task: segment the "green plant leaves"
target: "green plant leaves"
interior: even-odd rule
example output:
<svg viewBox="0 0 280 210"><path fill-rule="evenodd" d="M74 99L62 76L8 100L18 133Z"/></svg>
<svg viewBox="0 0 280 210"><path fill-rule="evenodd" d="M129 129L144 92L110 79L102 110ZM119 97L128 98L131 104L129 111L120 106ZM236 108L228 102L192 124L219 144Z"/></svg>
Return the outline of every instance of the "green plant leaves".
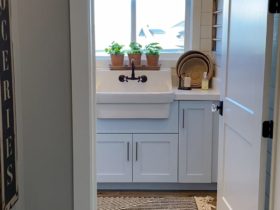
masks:
<svg viewBox="0 0 280 210"><path fill-rule="evenodd" d="M123 50L124 46L125 45L122 45L114 41L113 41L109 47L107 48L105 48L105 52L109 54L122 55L125 53L124 48Z"/></svg>
<svg viewBox="0 0 280 210"><path fill-rule="evenodd" d="M142 49L142 45L136 42L131 42L129 46L130 48L131 49L127 50L127 54L142 54L143 50Z"/></svg>
<svg viewBox="0 0 280 210"><path fill-rule="evenodd" d="M145 54L152 55L159 55L160 51L162 48L159 44L160 43L154 42L151 43L145 46Z"/></svg>
<svg viewBox="0 0 280 210"><path fill-rule="evenodd" d="M130 49L126 51L122 48L124 48L124 45L122 45L114 41L109 46L108 48L105 48L105 52L109 54L121 55L125 54L125 51L128 54L142 54L143 52L148 55L158 55L160 54L160 50L162 50L162 48L159 43L155 42L153 42L145 46L144 50L142 49L142 45L134 41L130 43L129 48L130 46Z"/></svg>

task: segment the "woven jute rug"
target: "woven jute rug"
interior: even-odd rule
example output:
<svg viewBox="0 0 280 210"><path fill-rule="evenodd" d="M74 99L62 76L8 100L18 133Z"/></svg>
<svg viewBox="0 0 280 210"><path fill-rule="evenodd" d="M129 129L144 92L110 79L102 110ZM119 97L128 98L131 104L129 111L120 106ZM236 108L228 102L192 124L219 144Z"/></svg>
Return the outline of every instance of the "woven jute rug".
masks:
<svg viewBox="0 0 280 210"><path fill-rule="evenodd" d="M217 208L212 204L215 199L209 196L203 197L102 197L98 196L98 210L213 210Z"/></svg>

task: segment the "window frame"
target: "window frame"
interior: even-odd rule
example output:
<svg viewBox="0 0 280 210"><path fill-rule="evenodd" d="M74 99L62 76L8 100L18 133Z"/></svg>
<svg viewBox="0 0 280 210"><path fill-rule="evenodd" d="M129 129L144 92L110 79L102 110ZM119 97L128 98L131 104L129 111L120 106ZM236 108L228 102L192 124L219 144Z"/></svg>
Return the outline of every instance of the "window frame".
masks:
<svg viewBox="0 0 280 210"><path fill-rule="evenodd" d="M191 50L191 49L195 50L199 50L200 44L200 28L201 4L201 0L185 0L185 32L184 47L184 51ZM163 63L162 67L172 67L175 63L181 54L182 53L160 53L160 59ZM136 16L137 18L136 9L136 0L131 0L131 41L136 41ZM110 55L96 55L96 60L97 68L102 68L106 66L107 67L110 62ZM125 61L129 60L125 56ZM145 57L141 59L145 60Z"/></svg>

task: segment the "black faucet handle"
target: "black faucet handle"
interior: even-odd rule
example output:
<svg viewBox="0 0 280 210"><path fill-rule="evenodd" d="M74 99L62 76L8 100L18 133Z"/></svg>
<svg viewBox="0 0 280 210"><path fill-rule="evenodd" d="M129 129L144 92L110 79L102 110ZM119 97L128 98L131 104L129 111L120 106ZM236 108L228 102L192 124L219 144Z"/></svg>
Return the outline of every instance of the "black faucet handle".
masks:
<svg viewBox="0 0 280 210"><path fill-rule="evenodd" d="M119 78L120 83L121 82L125 82L126 81L127 83L127 77L124 75L120 75Z"/></svg>
<svg viewBox="0 0 280 210"><path fill-rule="evenodd" d="M141 77L140 75L140 81L143 83L147 82L148 79L146 75L142 75Z"/></svg>

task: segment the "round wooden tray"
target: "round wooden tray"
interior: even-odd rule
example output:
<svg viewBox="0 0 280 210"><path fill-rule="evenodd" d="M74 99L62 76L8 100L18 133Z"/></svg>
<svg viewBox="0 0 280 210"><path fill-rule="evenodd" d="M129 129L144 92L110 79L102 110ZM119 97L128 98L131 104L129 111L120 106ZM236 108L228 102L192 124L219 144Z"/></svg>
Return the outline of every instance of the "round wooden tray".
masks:
<svg viewBox="0 0 280 210"><path fill-rule="evenodd" d="M189 59L188 59L184 62L179 70L180 77L182 78L188 75L191 77L191 87L193 87L197 88L201 87L202 77L203 79L203 73L206 72L208 73L209 67L208 63L203 59L194 57Z"/></svg>
<svg viewBox="0 0 280 210"><path fill-rule="evenodd" d="M188 60L193 58L197 58L201 59L207 63L210 68L210 60L206 57L204 55L198 54L191 54L189 55L184 57L181 61L178 66L177 73L178 76L180 76L180 70L183 64Z"/></svg>
<svg viewBox="0 0 280 210"><path fill-rule="evenodd" d="M185 53L179 58L176 67L177 74L180 80L181 79L185 76L188 75L192 78L191 86L194 88L200 88L203 75L204 72L207 72L207 77L210 81L213 75L214 66L210 58L206 55L198 51L189 51Z"/></svg>
<svg viewBox="0 0 280 210"><path fill-rule="evenodd" d="M182 54L179 58L176 65L176 68L177 70L180 63L182 60L183 59L187 56L190 55L194 54L199 55L201 55L205 57L205 59L209 59L209 57L203 53L199 51L193 50L189 50L191 51L188 51Z"/></svg>

